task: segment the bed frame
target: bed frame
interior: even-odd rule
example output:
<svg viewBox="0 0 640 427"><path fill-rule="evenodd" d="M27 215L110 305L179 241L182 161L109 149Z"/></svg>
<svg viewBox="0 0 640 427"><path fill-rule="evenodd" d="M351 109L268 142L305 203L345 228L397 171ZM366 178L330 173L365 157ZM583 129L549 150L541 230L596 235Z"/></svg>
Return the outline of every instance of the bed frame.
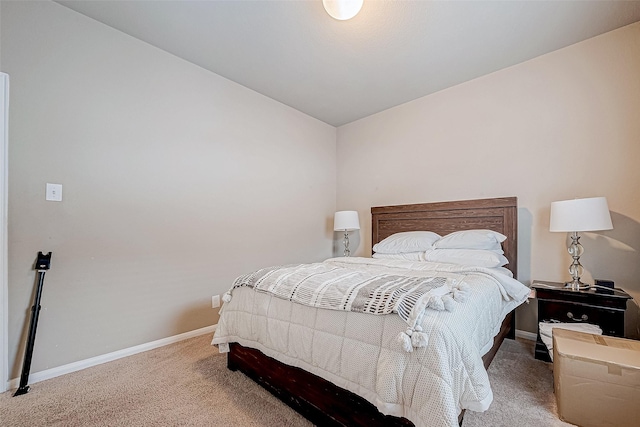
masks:
<svg viewBox="0 0 640 427"><path fill-rule="evenodd" d="M381 414L374 405L359 396L304 370L284 364L258 351L232 342L228 356L227 366L231 370L240 370L316 425L329 426L361 426L365 427L384 426L414 426L408 419ZM503 244L505 255L510 262L507 266L517 278L517 199L513 197L378 207L372 207L372 245L394 233L408 231L428 230L444 235L454 231L473 229L490 229L506 235L507 239ZM505 337L515 338L515 316L512 311L505 319L491 349L483 358L484 366L488 367ZM458 419L462 422L463 412Z"/></svg>

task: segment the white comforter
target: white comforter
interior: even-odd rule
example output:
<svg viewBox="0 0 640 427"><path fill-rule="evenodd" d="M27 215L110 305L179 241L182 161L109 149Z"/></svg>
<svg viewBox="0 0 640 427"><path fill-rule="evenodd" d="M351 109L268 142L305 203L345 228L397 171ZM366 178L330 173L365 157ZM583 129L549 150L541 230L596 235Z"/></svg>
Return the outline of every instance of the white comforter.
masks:
<svg viewBox="0 0 640 427"><path fill-rule="evenodd" d="M443 264L362 258L343 258L329 262L340 262L349 268L420 275L427 271L463 274L470 291L467 300L450 312L427 309L421 323L422 329L429 337L429 344L410 353L403 350L397 337L408 325L395 314L379 316L361 313L329 310L301 305L244 287L234 289L231 301L224 304L213 341L222 352L228 351L228 343L237 342L245 346L258 349L267 355L289 365L300 367L359 395L371 402L383 413L407 418L417 426L457 426L457 417L462 409L485 411L492 400L492 392L481 358L490 348L506 314L527 299L529 289L512 278L490 269Z"/></svg>

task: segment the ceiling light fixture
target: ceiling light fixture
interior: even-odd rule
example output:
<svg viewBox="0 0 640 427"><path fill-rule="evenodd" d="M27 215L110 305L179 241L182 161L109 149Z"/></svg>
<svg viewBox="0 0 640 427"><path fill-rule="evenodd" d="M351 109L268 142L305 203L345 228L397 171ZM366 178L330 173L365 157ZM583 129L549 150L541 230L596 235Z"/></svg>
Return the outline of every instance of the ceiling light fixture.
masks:
<svg viewBox="0 0 640 427"><path fill-rule="evenodd" d="M361 9L363 4L363 0L323 0L323 5L328 14L334 18L338 20L347 20L353 18Z"/></svg>

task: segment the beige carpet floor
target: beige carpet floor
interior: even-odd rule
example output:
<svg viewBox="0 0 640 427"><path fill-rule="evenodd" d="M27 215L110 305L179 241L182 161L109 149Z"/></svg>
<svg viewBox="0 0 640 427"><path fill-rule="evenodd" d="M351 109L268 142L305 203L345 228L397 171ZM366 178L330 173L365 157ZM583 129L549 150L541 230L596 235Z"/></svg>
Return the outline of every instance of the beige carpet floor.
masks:
<svg viewBox="0 0 640 427"><path fill-rule="evenodd" d="M226 356L218 354L217 349L209 345L211 336L205 335L35 384L26 395L12 397L12 392L0 393L0 426L258 426L310 426L310 423L241 373L226 370ZM568 426L557 419L552 386L552 374L547 365L533 359L531 343L506 340L489 370L495 401L487 412L480 414L469 412L465 415L463 427L482 426Z"/></svg>
<svg viewBox="0 0 640 427"><path fill-rule="evenodd" d="M560 427L573 425L561 421L558 417L555 396L553 390L553 373L551 369L553 365L534 359L534 341L520 340L515 341L506 339L503 343L491 364L488 371L491 384L494 395L494 400L489 409L482 413L466 411L462 427L502 427L515 426Z"/></svg>

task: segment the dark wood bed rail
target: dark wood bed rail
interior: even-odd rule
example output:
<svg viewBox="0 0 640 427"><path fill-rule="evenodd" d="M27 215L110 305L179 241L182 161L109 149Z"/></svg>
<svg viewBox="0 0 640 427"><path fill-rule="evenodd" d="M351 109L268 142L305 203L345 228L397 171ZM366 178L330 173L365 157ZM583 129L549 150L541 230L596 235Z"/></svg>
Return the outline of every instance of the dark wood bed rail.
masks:
<svg viewBox="0 0 640 427"><path fill-rule="evenodd" d="M252 379L317 426L356 427L414 427L413 423L404 418L382 415L375 406L360 396L341 388L326 380L297 367L289 366L267 356L258 350L241 346L231 342L227 365L230 370L239 370Z"/></svg>

